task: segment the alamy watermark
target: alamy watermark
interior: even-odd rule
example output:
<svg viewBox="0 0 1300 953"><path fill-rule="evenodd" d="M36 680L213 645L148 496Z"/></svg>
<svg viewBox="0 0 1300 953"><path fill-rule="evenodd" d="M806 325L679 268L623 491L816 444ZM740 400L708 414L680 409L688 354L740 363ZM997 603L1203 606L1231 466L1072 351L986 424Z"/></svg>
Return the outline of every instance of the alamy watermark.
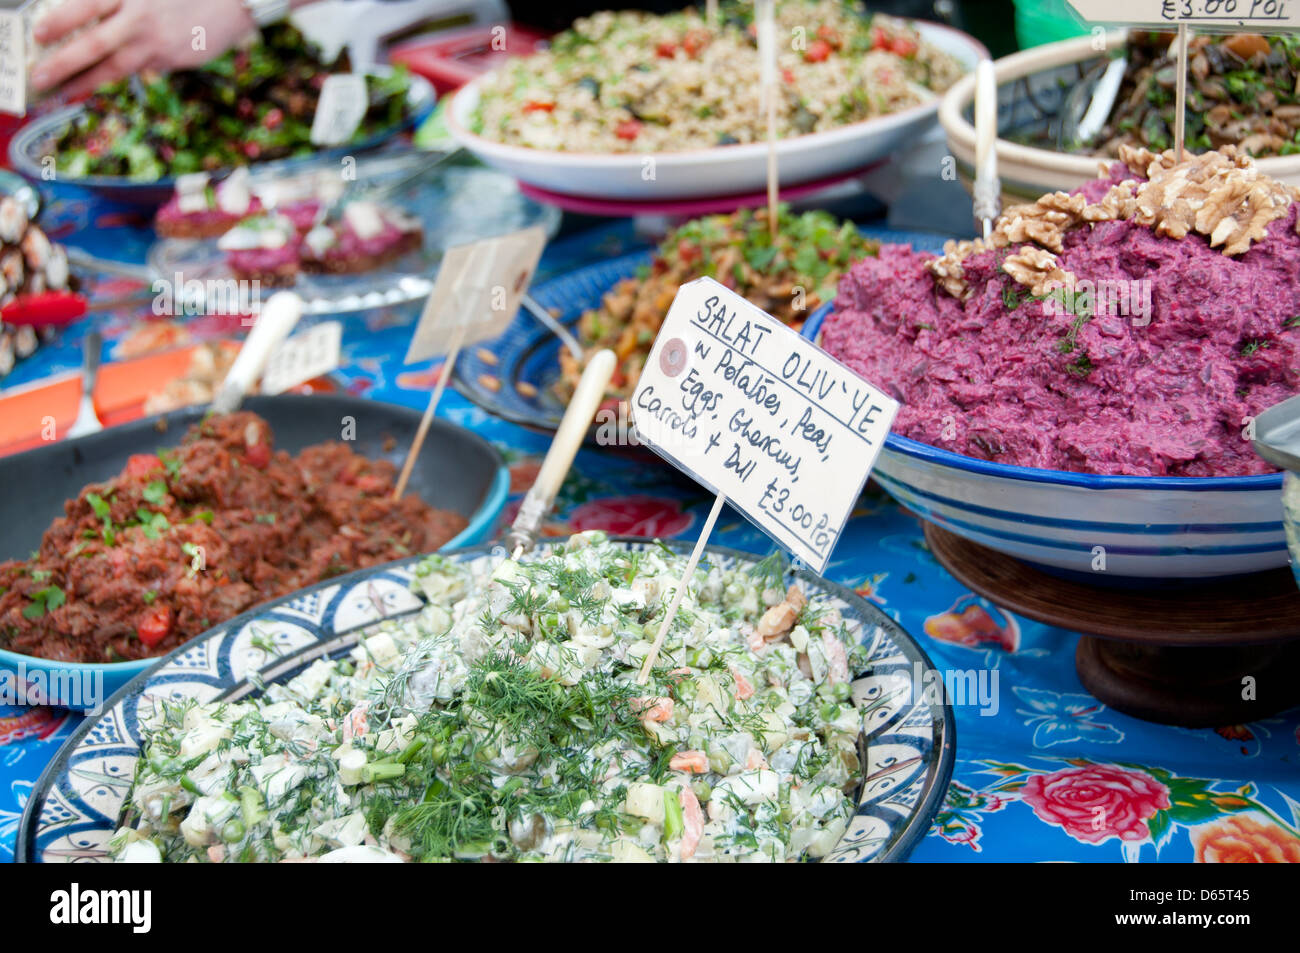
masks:
<svg viewBox="0 0 1300 953"><path fill-rule="evenodd" d="M1152 294L1151 281L1144 279L1103 279L1097 280L1077 279L1072 286L1059 281L1050 282L1044 295L1040 297L1044 312L1050 315L1086 315L1096 317L1126 317L1134 327L1145 327L1151 322Z"/></svg>
<svg viewBox="0 0 1300 953"><path fill-rule="evenodd" d="M910 680L910 699L913 704L949 704L955 707L976 707L981 717L995 717L1000 709L1000 674L997 668L979 669L950 669L940 670L926 667L921 661L913 662Z"/></svg>
<svg viewBox="0 0 1300 953"><path fill-rule="evenodd" d="M0 671L0 705L32 707L54 704L83 710L92 715L101 713L105 696L102 670L82 670L66 668L28 668L25 662L20 660L13 671Z"/></svg>
<svg viewBox="0 0 1300 953"><path fill-rule="evenodd" d="M182 317L201 315L243 315L248 326L260 312L262 291L260 279L246 280L232 278L218 279L187 279L178 271L171 279L157 278L150 287L154 295L152 309L155 316Z"/></svg>

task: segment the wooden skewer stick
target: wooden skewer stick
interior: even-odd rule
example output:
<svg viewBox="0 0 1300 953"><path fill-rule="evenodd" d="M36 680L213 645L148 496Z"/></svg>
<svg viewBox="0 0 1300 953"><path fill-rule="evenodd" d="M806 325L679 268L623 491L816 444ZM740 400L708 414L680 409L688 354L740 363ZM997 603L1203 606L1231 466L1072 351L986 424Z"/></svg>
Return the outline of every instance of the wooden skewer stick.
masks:
<svg viewBox="0 0 1300 953"><path fill-rule="evenodd" d="M725 495L718 494L689 559L687 566L676 588L675 594L653 644L643 663L637 678L637 684L645 685L651 671L686 592L691 582L700 559L720 512L726 501Z"/></svg>
<svg viewBox="0 0 1300 953"><path fill-rule="evenodd" d="M778 231L778 204L779 198L778 165L776 146L777 134L777 108L778 90L776 60L775 0L755 0L755 13L760 61L761 100L766 112L767 162L767 198L769 233L774 244Z"/></svg>
<svg viewBox="0 0 1300 953"><path fill-rule="evenodd" d="M446 386L454 370L455 363L467 332L469 315L462 315L455 327L449 352L444 361L438 380L412 442L393 492L392 498L395 502L402 497ZM452 297L458 301L462 298L462 290L469 267L468 258L457 275L452 291Z"/></svg>
<svg viewBox="0 0 1300 953"><path fill-rule="evenodd" d="M767 194L769 227L770 235L775 244L778 231L778 202L779 198L778 169L776 146L776 123L777 119L776 106L777 95L775 87L769 87L767 93L767 136L768 140L767 161Z"/></svg>
<svg viewBox="0 0 1300 953"><path fill-rule="evenodd" d="M404 492L444 391L447 383L454 370L455 363L465 336L467 326L465 322L458 322L453 337L452 347L443 364L437 383L421 420L393 492L393 500L399 500Z"/></svg>
<svg viewBox="0 0 1300 953"><path fill-rule="evenodd" d="M1177 41L1177 63L1175 125L1175 147L1177 161L1181 162L1184 158L1185 138L1185 111L1187 99L1187 76L1188 30L1187 23L1183 20L1179 25Z"/></svg>

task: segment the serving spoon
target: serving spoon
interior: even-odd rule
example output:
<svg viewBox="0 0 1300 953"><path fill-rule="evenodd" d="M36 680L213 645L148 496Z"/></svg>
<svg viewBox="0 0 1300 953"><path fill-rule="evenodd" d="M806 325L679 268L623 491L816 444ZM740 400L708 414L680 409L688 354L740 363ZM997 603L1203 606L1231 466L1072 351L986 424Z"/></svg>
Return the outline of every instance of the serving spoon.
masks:
<svg viewBox="0 0 1300 953"><path fill-rule="evenodd" d="M1061 111L1061 122L1057 137L1058 150L1068 152L1091 146L1106 123L1115 105L1129 62L1126 55L1110 60L1094 83L1092 76L1086 76L1076 84L1067 97Z"/></svg>
<svg viewBox="0 0 1300 953"><path fill-rule="evenodd" d="M1255 450L1262 458L1278 467L1289 470L1300 476L1300 394L1282 402L1262 412L1255 419L1255 436L1252 442Z"/></svg>
<svg viewBox="0 0 1300 953"><path fill-rule="evenodd" d="M295 292L281 291L272 295L261 308L259 314L220 387L211 405L211 412L223 414L235 411L259 377L271 355L289 335L301 317L303 310L303 301Z"/></svg>
<svg viewBox="0 0 1300 953"><path fill-rule="evenodd" d="M987 240L992 236L993 224L1001 210L1000 183L997 172L997 83L993 61L984 58L978 63L975 101L976 137L975 177L973 187L973 211L983 238Z"/></svg>

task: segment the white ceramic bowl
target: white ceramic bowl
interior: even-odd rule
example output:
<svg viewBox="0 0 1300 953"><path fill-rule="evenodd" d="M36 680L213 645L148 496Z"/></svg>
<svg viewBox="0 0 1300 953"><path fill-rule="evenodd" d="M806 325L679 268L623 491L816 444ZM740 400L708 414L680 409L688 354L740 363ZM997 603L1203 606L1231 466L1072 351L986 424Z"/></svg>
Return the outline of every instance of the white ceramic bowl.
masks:
<svg viewBox="0 0 1300 953"><path fill-rule="evenodd" d="M1127 577L1154 579L1222 577L1286 566L1288 555L1282 520L1281 473L1215 478L1111 476L1011 466L965 456L890 433L873 472L876 481L900 503L936 525L996 551L1052 569L1088 574L1093 579ZM816 341L830 304L812 314L801 332Z"/></svg>
<svg viewBox="0 0 1300 953"><path fill-rule="evenodd" d="M758 143L654 154L655 174L650 180L643 176L646 158L639 153L611 154L547 151L496 142L469 131L484 79L471 82L456 93L447 110L448 127L458 142L486 163L506 171L527 184L558 193L605 200L676 199L748 194L764 190L766 181L767 145ZM781 184L792 185L815 181L863 167L885 157L906 141L917 139L934 126L940 98L931 102L843 127L779 141L777 148ZM967 70L973 70L979 59L988 56L987 50L970 36L945 26L920 22L915 25L925 40L957 59Z"/></svg>
<svg viewBox="0 0 1300 953"><path fill-rule="evenodd" d="M1004 202L1022 202L1052 191L1069 191L1096 177L1099 168L1108 161L1098 156L1076 155L1020 144L999 138L996 144L998 170L1004 193ZM995 61L995 74L999 88L1000 109L1006 104L1006 87L1013 87L1036 74L1066 65L1097 59L1105 55L1095 47L1093 37L1087 36L1032 48ZM959 173L969 186L976 148L976 131L966 115L974 100L975 76L971 74L958 81L944 96L939 107L939 121L945 132L949 150L957 161ZM1300 186L1300 155L1260 159L1257 164L1260 171L1287 184ZM1105 36L1106 48L1113 51L1126 43L1126 31L1113 31Z"/></svg>

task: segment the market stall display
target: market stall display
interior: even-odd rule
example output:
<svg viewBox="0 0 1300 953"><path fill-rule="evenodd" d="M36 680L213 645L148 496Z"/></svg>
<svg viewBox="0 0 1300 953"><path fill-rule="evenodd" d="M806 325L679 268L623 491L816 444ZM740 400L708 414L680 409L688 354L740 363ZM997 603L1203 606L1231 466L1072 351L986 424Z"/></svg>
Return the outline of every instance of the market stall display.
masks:
<svg viewBox="0 0 1300 953"><path fill-rule="evenodd" d="M1100 38L1080 37L1017 52L994 62L999 91L997 154L1006 204L1030 201L1053 191L1071 191L1095 177L1099 154L1113 157L1120 142L1147 145L1160 151L1173 145L1173 82L1166 33L1159 67L1154 71L1144 33L1132 32L1135 49L1127 66L1122 93L1102 118L1111 120L1106 149L1078 144L1072 131L1088 110L1112 56L1126 55L1131 32L1117 29ZM1278 61L1293 62L1294 39L1269 39L1270 51L1253 53L1243 59L1225 49L1216 68L1225 72L1214 79L1203 38L1192 52L1189 73L1188 141L1195 152L1233 143L1257 156L1260 172L1290 185L1300 185L1300 153L1267 137L1294 138L1289 116L1294 109L1295 90L1286 86L1286 77L1295 75L1293 67L1278 65ZM964 183L972 179L976 135L973 122L974 76L958 80L940 102L938 117Z"/></svg>
<svg viewBox="0 0 1300 953"><path fill-rule="evenodd" d="M764 126L758 106L758 59L750 9L737 4L727 20L711 29L692 11L658 18L634 14L597 14L554 41L551 51L513 62L461 88L448 109L451 134L482 160L510 172L529 185L570 195L613 200L699 198L761 190L765 178ZM965 34L934 24L912 24L819 0L792 0L778 5L781 28L803 39L782 48L778 61L783 77L778 151L783 185L794 185L865 167L933 125L939 92L973 66L984 50ZM653 173L645 174L647 157L653 157Z"/></svg>
<svg viewBox="0 0 1300 953"><path fill-rule="evenodd" d="M324 54L289 25L272 26L194 70L125 78L79 105L38 107L9 149L26 182L0 182L0 316L34 322L47 344L13 365L0 399L0 717L0 858L47 862L814 861L1300 861L1300 789L1290 768L1300 730L1300 553L1297 548L1300 264L1300 11L1114 0L1069 0L1078 16L1113 27L997 60L967 34L830 0L713 0L672 13L557 14L549 42L498 24L424 43L472 66L437 71L444 102L407 70ZM994 23L958 2L933 13L1006 49Z"/></svg>
<svg viewBox="0 0 1300 953"><path fill-rule="evenodd" d="M0 198L0 308L9 307L20 299L49 292L67 291L75 288L75 280L71 274L65 249L50 241L41 227L30 219L27 205L14 195L5 195ZM42 332L30 325L12 325L0 319L0 380L10 372L17 361L32 354L37 348Z"/></svg>
<svg viewBox="0 0 1300 953"><path fill-rule="evenodd" d="M863 236L852 222L840 222L827 213L816 211L796 215L781 207L776 240L770 235L766 210L749 211L694 219L673 230L663 239L652 262L633 277L620 281L604 295L600 307L584 312L575 329L585 355L601 348L612 347L620 360L609 394L625 401L635 387L652 342L681 283L703 275L714 277L764 310L797 329L805 316L831 297L841 274L856 260L875 253L877 245ZM566 401L581 372L582 362L565 349L558 352L563 375L556 386L558 396Z"/></svg>
<svg viewBox="0 0 1300 953"><path fill-rule="evenodd" d="M1300 63L1300 41L1291 35L1270 36L1248 33L1197 36L1189 41L1187 124L1188 147L1197 153L1232 144L1255 158L1300 154L1300 91L1295 86ZM1171 52L1172 34L1133 32L1125 49L1127 64L1115 107L1093 142L1077 143L1076 148L1092 148L1104 155L1115 157L1121 144L1161 151L1172 146L1176 58Z"/></svg>
<svg viewBox="0 0 1300 953"><path fill-rule="evenodd" d="M1295 216L1294 189L1272 181L1231 149L1184 161L1138 152L1088 189L1005 210L991 241L951 243L938 258L889 247L845 278L828 334L819 315L804 327L838 356L902 398L904 406L877 477L916 511L972 540L1038 564L1089 573L1101 546L1111 575L1153 577L1230 575L1282 566L1287 559L1276 498L1281 479L1254 456L1241 430L1253 392L1257 412L1300 389L1294 360L1296 293L1291 287ZM1005 331L1001 345L983 350L970 330L988 320ZM1193 188L1215 196L1199 215L1187 211ZM1214 334L1179 322L1198 307ZM1183 282L1176 263L1195 255L1195 279ZM1040 430L1024 426L1028 412L1055 416ZM1230 323L1224 310L1261 295ZM1107 402L1122 391L1130 393L1122 408ZM1140 353L1140 368L1120 372ZM1114 448L1128 446L1133 453L1115 458Z"/></svg>
<svg viewBox="0 0 1300 953"><path fill-rule="evenodd" d="M136 720L124 740L138 769L133 793L117 787L112 805L78 811L79 859L249 860L258 857L368 854L379 860L489 857L735 860L750 854L826 853L831 861L902 859L926 827L950 774L953 741L950 709L918 700L878 697L885 681L931 667L923 651L882 611L841 586L734 551L711 548L711 586L696 605L700 626L733 602L736 608L695 648L676 641L661 671L683 662L672 705L665 685L641 689L629 679L628 657L642 637L631 616L652 614L664 594L649 582L683 562L682 544L606 538L600 532L548 544L533 558L505 566L480 548L353 574L316 588L325 604L349 605L334 592L374 591L361 615L329 615L292 635L293 663L274 663L249 632L257 626L219 628L205 637L214 669L189 681L192 703L157 708L157 719ZM273 766L298 783L264 789L218 823L205 824L206 805L178 793L165 819L156 812L165 789L183 790L179 777L155 778L148 754L162 749L182 718L192 727L224 697L228 710L304 732L336 716L350 726L339 764L352 773L311 824L291 807L319 783L312 763L291 762L279 742L267 749L263 782ZM555 782L501 844L482 843L498 793L453 826L440 797L507 770L521 782L555 767L564 758ZM607 619L618 634L599 636L558 690L539 673L561 665L561 643L546 620L566 615ZM49 788L42 786L21 839L24 860L64 857L66 826L38 822ZM800 795L816 801L802 823L788 827L765 812L766 787L797 771ZM739 641L744 618L766 634L764 619L787 599L802 599L798 626L773 633L762 661ZM144 703L179 662L175 658L140 678L103 718ZM524 620L544 628L530 637L538 660L548 648L557 660L512 662L493 649L521 639ZM458 759L443 756L463 745L485 752L480 771L464 778L447 775ZM621 753L624 773L600 795L588 774ZM394 685L393 706L366 706L358 692L367 681ZM272 688L259 702L245 700L247 674L259 670ZM364 810L383 790L387 806L372 814L378 847L360 843L371 829ZM75 771L85 756L89 722L61 770ZM434 703L438 722L407 718L405 705L425 706ZM538 733L534 752L510 726L523 721ZM118 812L143 820L141 829L117 832ZM759 668L780 666L782 688L760 677ZM245 836L223 841L226 823L238 819ZM684 728L688 710L717 710ZM792 693L795 699L768 711L761 703ZM860 770L874 777L871 785L848 784ZM593 811L582 806L589 793L601 799ZM797 721L778 733L776 722L792 717ZM595 730L610 736L591 749ZM646 837L623 836L628 824ZM463 622L446 632L452 612ZM572 597L553 590L557 577ZM797 713L817 709L811 723Z"/></svg>
<svg viewBox="0 0 1300 953"><path fill-rule="evenodd" d="M547 50L510 62L482 84L471 131L494 141L547 151L602 153L659 153L760 142L765 134L759 102L759 62L752 6L732 2L721 11L721 25L711 27L695 8L661 17L633 12L594 14L552 39ZM907 22L823 0L788 0L778 5L776 28L784 34L816 25L803 50L793 48L777 57L784 84L778 115L778 134L783 138L828 130L915 106L950 87L964 70L958 61L930 43Z"/></svg>
<svg viewBox="0 0 1300 953"><path fill-rule="evenodd" d="M477 348L464 355L455 368L453 380L457 389L475 404L498 417L541 432L551 432L557 426L565 405L564 368L581 366L575 354L553 333L530 315L521 313L489 349ZM534 288L533 299L556 315L555 320L573 332L573 347L582 350L579 325L585 315L599 316L611 291L653 271L654 254L641 252L588 265ZM730 258L736 254L721 238L730 233L736 239L743 233L722 228L727 221L744 222L755 247L761 245L767 215L748 211L700 219L697 225L683 224L684 236L705 223L719 241L716 251ZM864 253L882 242L906 242L937 252L942 248L943 236L868 226L856 230L857 236L845 244ZM631 393L624 367L624 377L612 392L605 410L613 414L597 421L598 425L627 420L625 401L620 416L618 389ZM597 426L592 432L588 442L610 446L612 451L652 459L648 453L613 438L608 431L603 438ZM844 227L820 213L802 217L810 235L821 234L824 238ZM633 366L648 350L648 341L637 344L633 334L625 366ZM669 283L660 278L653 281L662 298ZM664 241L659 250L667 249L676 259L678 246ZM819 252L814 270L831 267ZM774 257L765 265L778 271L785 266ZM818 286L811 282L805 288L810 293ZM657 330L662 314L651 322ZM796 225L793 235L806 234ZM646 285L637 283L639 296ZM811 260L810 250L802 253Z"/></svg>
<svg viewBox="0 0 1300 953"><path fill-rule="evenodd" d="M125 79L98 91L87 102L49 113L28 124L10 141L9 158L15 169L34 181L51 181L45 171L53 163L56 185L81 185L122 201L160 205L178 176L200 172L222 174L235 167L303 159L323 153L337 156L372 149L394 137L430 112L434 97L428 82L399 68L366 74L369 107L348 146L325 150L311 142L311 128L325 77L350 70L345 56L329 63L291 25L266 27L259 42L230 52L199 69L143 78L143 96Z"/></svg>
<svg viewBox="0 0 1300 953"><path fill-rule="evenodd" d="M444 544L465 545L484 539L504 504L506 478L497 452L466 430L441 422L421 456L408 498L393 506L385 494L420 416L412 410L346 396L280 395L247 398L250 428L202 437L204 409L190 407L0 460L5 480L32 488L23 500L13 497L4 509L5 625L0 666L57 669L70 659L97 667L112 690L147 667L165 638L170 645L252 605L295 587L293 579L334 574L348 561L399 557L403 545L425 550ZM160 614L173 595L177 601L162 638L151 640L133 634L150 613ZM139 572L155 581L102 588L103 572L118 575L134 556ZM393 533L374 535L349 499L369 509L370 517L396 523ZM217 569L219 553L229 585L217 585L213 573L193 572L195 547L203 547L203 565ZM272 565L258 554L263 545L287 545L288 551ZM109 629L90 624L100 604L115 620ZM356 441L340 444L342 418L354 420ZM192 428L200 438L177 447L177 436ZM345 562L328 567L333 548ZM243 550L231 549L236 536L244 539ZM59 517L72 497L72 514ZM285 497L275 487L298 488ZM327 562L312 565L312 552Z"/></svg>
<svg viewBox="0 0 1300 953"><path fill-rule="evenodd" d="M444 251L450 247L540 224L549 234L559 227L560 211L526 198L512 179L461 154L398 150L355 159L350 179L341 178L336 160L309 160L293 171L261 170L213 184L183 183L158 213L159 233L183 234L187 237L162 237L148 249L148 268L154 277L181 281L197 289L224 289L229 281L256 280L266 287L293 287L308 314L334 314L386 306L413 305L427 298ZM187 305L198 312L221 302L193 301Z"/></svg>
<svg viewBox="0 0 1300 953"><path fill-rule="evenodd" d="M285 25L266 28L259 43L227 53L200 69L161 76L145 84L143 102L125 79L95 92L75 120L48 147L58 172L71 178L116 177L148 182L201 171L211 172L252 163L308 155L316 150L309 135L325 76L351 71L345 54L329 63L294 27ZM385 76L366 76L369 107L355 136L359 142L401 125L407 116L408 73L399 69Z"/></svg>

